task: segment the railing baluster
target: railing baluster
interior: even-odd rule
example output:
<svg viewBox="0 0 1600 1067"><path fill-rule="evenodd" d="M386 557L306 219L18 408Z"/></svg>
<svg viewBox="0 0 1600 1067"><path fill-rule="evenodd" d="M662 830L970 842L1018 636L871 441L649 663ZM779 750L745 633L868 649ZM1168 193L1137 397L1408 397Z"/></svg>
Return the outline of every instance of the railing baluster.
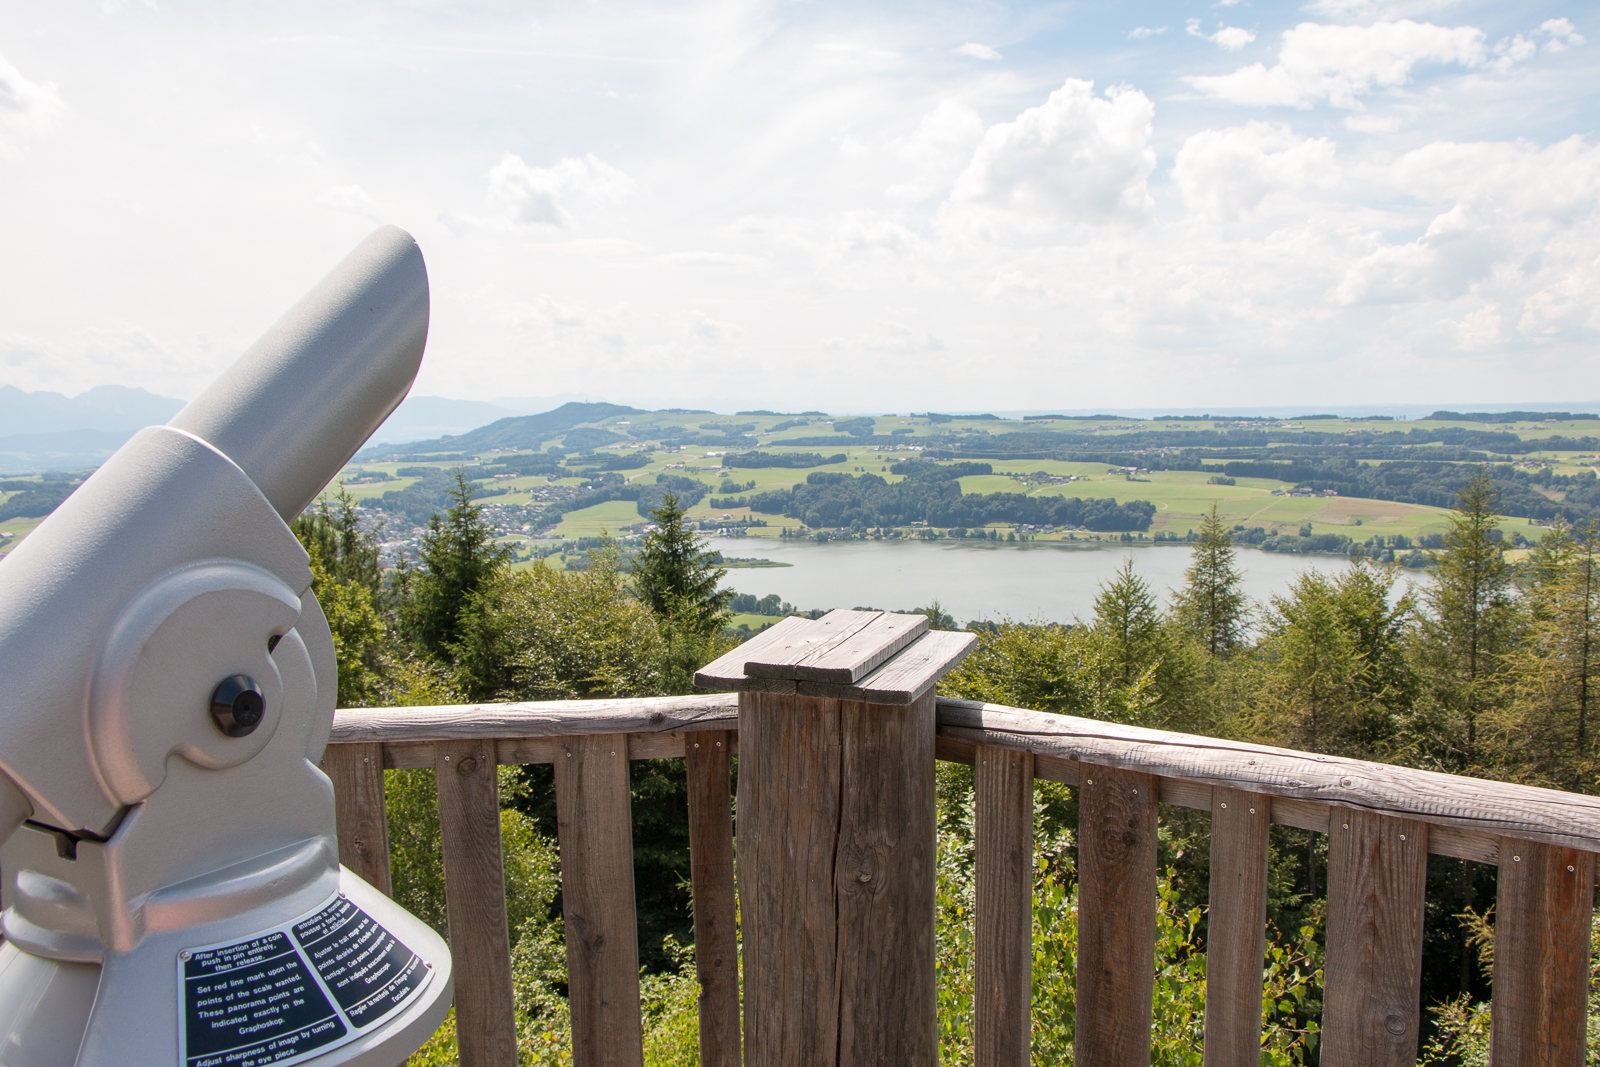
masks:
<svg viewBox="0 0 1600 1067"><path fill-rule="evenodd" d="M739 1067L741 1043L733 846L730 796L729 731L709 731L689 735L686 753L696 968L700 984L699 1019L700 1064L704 1067Z"/></svg>
<svg viewBox="0 0 1600 1067"><path fill-rule="evenodd" d="M341 864L387 895L392 892L387 824L382 742L331 745L326 748L321 765L334 787L339 858Z"/></svg>
<svg viewBox="0 0 1600 1067"><path fill-rule="evenodd" d="M1530 841L1501 838L1493 981L1492 1062L1529 1067L1577 1067L1585 1062L1586 1015L1589 991L1590 924L1595 873L1595 854Z"/></svg>
<svg viewBox="0 0 1600 1067"><path fill-rule="evenodd" d="M1257 1067L1260 1061L1267 874L1271 797L1218 786L1213 789L1212 804L1209 909L1207 947L1204 1067Z"/></svg>
<svg viewBox="0 0 1600 1067"><path fill-rule="evenodd" d="M1427 861L1427 827L1423 823L1335 806L1329 827L1328 918L1322 1056L1323 1067L1379 1067L1414 1064L1418 1052L1422 943Z"/></svg>
<svg viewBox="0 0 1600 1067"><path fill-rule="evenodd" d="M1150 1064L1152 1005L1154 986L1157 779L1152 775L1084 764L1079 795L1079 900L1077 1001L1075 1062L1086 1067L1146 1067Z"/></svg>
<svg viewBox="0 0 1600 1067"><path fill-rule="evenodd" d="M461 1067L515 1067L516 1039L501 845L497 766L494 741L439 741L434 748L446 885L447 918L455 985L456 1017Z"/></svg>
<svg viewBox="0 0 1600 1067"><path fill-rule="evenodd" d="M575 1067L641 1067L642 1045L627 735L613 734L563 737L554 764L574 1062Z"/></svg>
<svg viewBox="0 0 1600 1067"><path fill-rule="evenodd" d="M1033 866L1033 761L1030 753L979 745L975 755L975 790L976 796L975 1067L1026 1067L1030 1060L1032 872Z"/></svg>

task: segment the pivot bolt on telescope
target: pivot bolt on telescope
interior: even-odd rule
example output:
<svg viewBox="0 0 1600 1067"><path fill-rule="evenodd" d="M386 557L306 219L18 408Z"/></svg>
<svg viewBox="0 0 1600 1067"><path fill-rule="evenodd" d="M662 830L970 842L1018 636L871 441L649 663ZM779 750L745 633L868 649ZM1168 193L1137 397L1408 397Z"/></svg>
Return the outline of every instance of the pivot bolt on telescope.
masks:
<svg viewBox="0 0 1600 1067"><path fill-rule="evenodd" d="M337 863L333 786L318 767L332 724L337 681L333 639L311 587L309 557L288 527L402 400L416 375L426 340L429 304L425 263L409 234L387 226L373 233L169 424L137 433L0 563L0 1062L9 1067L292 1067L299 1064L397 1067L434 1032L449 1008L454 985L448 948L434 931Z"/></svg>

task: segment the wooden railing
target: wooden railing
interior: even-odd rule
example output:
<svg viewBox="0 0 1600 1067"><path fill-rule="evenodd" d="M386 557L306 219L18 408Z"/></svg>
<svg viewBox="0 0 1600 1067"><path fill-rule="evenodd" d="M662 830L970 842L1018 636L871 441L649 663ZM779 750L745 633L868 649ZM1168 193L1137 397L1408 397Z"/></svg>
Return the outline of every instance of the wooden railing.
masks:
<svg viewBox="0 0 1600 1067"><path fill-rule="evenodd" d="M990 705L938 700L936 758L973 765L976 779L976 1063L981 1067L1015 1067L1029 1062L1033 781L1038 777L1080 790L1076 1062L1084 1067L1148 1065L1155 938L1156 830L1159 802L1209 811L1212 828L1205 1045L1206 1067L1254 1067L1259 1058L1269 825L1276 823L1327 834L1327 949L1321 1061L1324 1066L1413 1063L1417 1055L1426 867L1430 853L1499 866L1492 1039L1495 1064L1582 1064L1589 981L1589 927L1600 833L1599 798ZM680 757L687 761L696 960L701 984L701 1064L731 1067L742 1060L728 759L737 752L738 694L683 697L339 711L323 764L337 789L341 861L385 892L390 887L382 770L433 767L438 780L461 1063L467 1067L516 1063L495 767L501 764L554 764L574 1050L577 1065L640 1064L642 1056L627 760Z"/></svg>

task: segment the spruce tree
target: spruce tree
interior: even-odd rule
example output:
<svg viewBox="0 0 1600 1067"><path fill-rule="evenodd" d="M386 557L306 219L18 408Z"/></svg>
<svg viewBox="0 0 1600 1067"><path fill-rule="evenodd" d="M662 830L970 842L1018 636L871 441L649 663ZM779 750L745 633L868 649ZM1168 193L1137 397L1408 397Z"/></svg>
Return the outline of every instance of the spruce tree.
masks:
<svg viewBox="0 0 1600 1067"><path fill-rule="evenodd" d="M658 527L646 536L640 552L633 562L633 584L638 597L662 620L668 630L682 636L703 640L718 634L728 621L732 590L718 591L718 586L726 571L717 565L717 555L705 549L703 541L688 526L676 495L667 494L661 507L650 512Z"/></svg>
<svg viewBox="0 0 1600 1067"><path fill-rule="evenodd" d="M455 487L449 491L453 502L445 518L435 513L420 546L421 570L407 576L399 615L409 633L424 652L448 660L455 659L455 645L462 634L465 614L472 608L474 598L486 590L493 576L508 561L509 551L494 544L493 536L480 507L472 502L473 488L458 468Z"/></svg>
<svg viewBox="0 0 1600 1067"><path fill-rule="evenodd" d="M1095 600L1094 633L1104 641L1117 675L1118 683L1125 687L1133 684L1151 665L1158 656L1162 625L1159 607L1147 583L1135 573L1132 558L1127 558L1110 583L1103 585Z"/></svg>
<svg viewBox="0 0 1600 1067"><path fill-rule="evenodd" d="M1203 519L1190 566L1186 572L1186 585L1176 598L1175 608L1179 623L1215 656L1233 651L1243 642L1248 622L1248 600L1242 590L1242 573L1238 568L1231 533L1221 517L1217 505L1213 504L1210 511Z"/></svg>
<svg viewBox="0 0 1600 1067"><path fill-rule="evenodd" d="M1519 640L1520 616L1513 594L1513 570L1505 560L1497 526L1500 510L1497 492L1487 472L1480 468L1458 492L1458 504L1445 537L1445 550L1435 556L1434 581L1423 596L1428 609L1422 621L1421 664L1427 678L1431 705L1421 720L1422 734L1419 739L1445 769L1458 773L1484 769L1486 754L1481 748L1479 734L1485 714L1503 707L1510 694L1507 658Z"/></svg>

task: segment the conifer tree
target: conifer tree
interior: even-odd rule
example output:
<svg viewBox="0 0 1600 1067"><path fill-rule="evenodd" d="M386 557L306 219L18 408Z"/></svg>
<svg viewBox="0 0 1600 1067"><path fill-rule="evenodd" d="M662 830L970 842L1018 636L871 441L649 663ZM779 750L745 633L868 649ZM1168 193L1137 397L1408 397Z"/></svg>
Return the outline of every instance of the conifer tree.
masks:
<svg viewBox="0 0 1600 1067"><path fill-rule="evenodd" d="M1191 565L1186 572L1186 584L1175 600L1176 615L1182 627L1199 640L1214 657L1236 650L1243 641L1248 623L1248 600L1242 590L1242 574L1238 568L1231 534L1220 515L1217 504L1213 504L1209 513L1203 518L1199 538L1195 543Z"/></svg>
<svg viewBox="0 0 1600 1067"><path fill-rule="evenodd" d="M453 502L445 518L435 513L420 547L421 569L406 576L400 612L401 621L424 652L450 660L455 657L454 646L462 634L464 614L470 610L474 597L486 588L494 574L508 561L509 552L493 543L493 536L479 506L472 502L473 488L458 468L455 487L449 491Z"/></svg>
<svg viewBox="0 0 1600 1067"><path fill-rule="evenodd" d="M1110 583L1103 585L1095 600L1094 633L1104 641L1120 685L1131 686L1158 658L1162 624L1160 609L1147 583L1135 573L1132 558L1127 558Z"/></svg>
<svg viewBox="0 0 1600 1067"><path fill-rule="evenodd" d="M651 511L658 528L647 535L633 566L633 585L638 596L673 632L701 640L720 633L730 616L731 590L718 591L718 586L726 571L717 565L716 554L705 549L703 541L688 526L676 495L666 494L661 508Z"/></svg>

